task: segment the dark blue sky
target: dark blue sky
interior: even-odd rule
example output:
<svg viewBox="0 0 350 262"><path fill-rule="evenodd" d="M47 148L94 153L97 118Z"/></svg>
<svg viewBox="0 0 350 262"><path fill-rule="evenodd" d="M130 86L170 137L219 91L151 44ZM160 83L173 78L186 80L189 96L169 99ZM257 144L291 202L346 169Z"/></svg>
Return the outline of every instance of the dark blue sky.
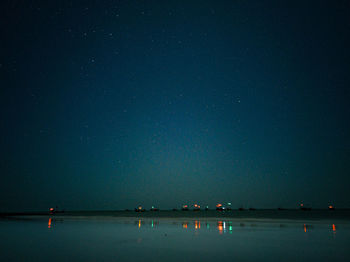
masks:
<svg viewBox="0 0 350 262"><path fill-rule="evenodd" d="M330 202L339 207L350 207L350 127L349 123L350 75L349 1L181 1L16 1L1 2L0 41L1 157L0 210L42 210L55 204L67 209L125 209L141 204L148 208L153 204L162 208L178 207L185 202L212 206L218 202L232 202L233 207L296 207L301 200L315 207L326 207Z"/></svg>

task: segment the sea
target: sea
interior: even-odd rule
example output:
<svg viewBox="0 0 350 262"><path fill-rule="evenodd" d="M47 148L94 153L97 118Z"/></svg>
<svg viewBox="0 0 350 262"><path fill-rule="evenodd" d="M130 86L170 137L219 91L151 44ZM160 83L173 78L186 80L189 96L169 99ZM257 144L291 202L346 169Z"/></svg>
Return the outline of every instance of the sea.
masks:
<svg viewBox="0 0 350 262"><path fill-rule="evenodd" d="M132 211L86 211L68 212L51 215L44 213L0 214L0 261L166 261L319 261L350 261L350 210L314 210L310 211L292 210L218 211L151 211L139 213Z"/></svg>

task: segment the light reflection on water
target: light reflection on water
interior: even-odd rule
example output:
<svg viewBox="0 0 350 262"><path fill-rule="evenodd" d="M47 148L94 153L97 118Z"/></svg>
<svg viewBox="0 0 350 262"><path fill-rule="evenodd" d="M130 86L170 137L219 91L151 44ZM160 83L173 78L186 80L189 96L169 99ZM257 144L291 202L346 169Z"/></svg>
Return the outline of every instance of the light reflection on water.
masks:
<svg viewBox="0 0 350 262"><path fill-rule="evenodd" d="M202 230L210 230L215 226L216 230L220 235L228 233L231 234L233 233L233 227L234 229L233 221L219 220L221 221L212 222L214 221L208 222L209 221L202 222L206 226L202 228ZM182 223L174 222L171 223L172 226L178 226L180 225L183 229L187 229L192 230L190 229L201 230L201 222L200 220L195 220L191 222L185 221L180 222ZM160 223L159 220L145 220L139 219L134 221L134 223L139 229L144 228L149 226L154 229L158 227ZM57 220L55 218L49 217L47 226L50 230L57 221L62 223L65 220L61 219ZM306 233L314 228L314 226L309 224L303 224L302 230ZM335 224L330 224L330 231L335 234L337 230ZM247 225L244 223L240 223L235 225L235 227L243 228ZM258 226L254 223L250 223L250 228L254 228ZM288 226L285 224L279 224L279 228L285 228ZM169 226L170 222L164 222L163 225ZM270 224L262 224L261 226L265 227ZM295 226L295 224L291 224L291 225Z"/></svg>
<svg viewBox="0 0 350 262"><path fill-rule="evenodd" d="M288 222L282 220L268 221L259 220L255 221L222 219L193 219L187 218L169 219L109 218L71 218L50 216L52 217L27 220L0 221L0 233L1 261L47 261L49 256L50 262L59 261L163 261L274 261L349 261L350 255L350 226L348 222L327 221L323 222L300 221Z"/></svg>
<svg viewBox="0 0 350 262"><path fill-rule="evenodd" d="M183 221L180 223L173 222L172 225L175 226L179 226L185 229L192 230L190 229L198 230L202 229L203 230L209 230L215 228L220 235L228 233L232 235L234 227L241 228L246 227L246 223L241 223L234 225L232 221L228 221L222 220L214 222L213 221L209 222L208 221L202 222L199 220L195 220L191 222L187 221ZM153 229L161 223L156 220L151 220L148 224L146 219L146 221L140 219L135 221L135 225L139 228L143 227L144 228L150 225ZM310 224L303 224L303 225L301 230L305 232L306 233L314 228L314 226ZM336 224L330 224L330 231L336 233ZM260 227L255 224L253 223L249 225L251 230L252 228ZM283 229L289 226L285 224L279 224L279 227ZM259 226L261 227L265 227L270 224L264 224ZM168 225L168 222L163 222L163 225ZM201 223L205 225L205 227L201 227ZM295 227L297 225L291 224ZM49 220L49 224L51 223Z"/></svg>

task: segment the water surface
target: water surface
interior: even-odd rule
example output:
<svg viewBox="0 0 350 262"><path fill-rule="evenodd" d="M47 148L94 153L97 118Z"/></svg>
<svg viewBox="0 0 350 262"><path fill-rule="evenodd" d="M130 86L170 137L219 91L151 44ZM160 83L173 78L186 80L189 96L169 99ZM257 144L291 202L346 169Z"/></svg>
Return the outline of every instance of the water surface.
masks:
<svg viewBox="0 0 350 262"><path fill-rule="evenodd" d="M0 220L0 233L1 261L138 261L278 261L349 261L350 257L350 225L346 220L338 221L323 220L321 221L273 219L253 219L191 218L103 217L55 217L42 216L38 217L4 218Z"/></svg>

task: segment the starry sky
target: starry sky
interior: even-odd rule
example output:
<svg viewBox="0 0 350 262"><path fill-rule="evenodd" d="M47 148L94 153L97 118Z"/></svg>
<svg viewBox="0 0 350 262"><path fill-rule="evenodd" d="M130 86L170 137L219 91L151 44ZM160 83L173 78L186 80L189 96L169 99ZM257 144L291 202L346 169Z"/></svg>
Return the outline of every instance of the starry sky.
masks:
<svg viewBox="0 0 350 262"><path fill-rule="evenodd" d="M279 208L296 208L301 201L314 207L325 208L331 203L338 207L350 207L350 106L350 38L349 1L178 1L51 1L5 0L0 3L0 106L1 110L0 149L0 211L31 210L45 210L50 206L57 205L68 210L117 209L133 208L140 203L147 208L154 205L164 209L195 203L212 206L219 202L231 202L233 207Z"/></svg>

